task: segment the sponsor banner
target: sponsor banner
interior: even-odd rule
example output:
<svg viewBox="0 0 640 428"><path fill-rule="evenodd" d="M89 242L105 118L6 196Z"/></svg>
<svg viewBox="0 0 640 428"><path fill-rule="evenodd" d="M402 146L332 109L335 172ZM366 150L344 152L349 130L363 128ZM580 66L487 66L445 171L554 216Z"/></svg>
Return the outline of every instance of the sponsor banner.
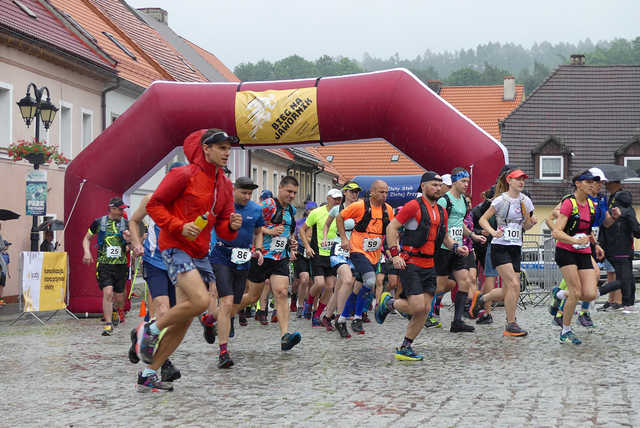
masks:
<svg viewBox="0 0 640 428"><path fill-rule="evenodd" d="M247 91L241 91L236 94L235 113L237 134L242 144L258 144L291 143L307 141L320 141L317 110L317 87L307 88L284 90L270 90L261 92Z"/></svg>
<svg viewBox="0 0 640 428"><path fill-rule="evenodd" d="M24 312L31 312L61 310L66 308L65 302L67 278L68 275L67 264L68 257L66 252L23 252L22 263L22 289L24 301Z"/></svg>
<svg viewBox="0 0 640 428"><path fill-rule="evenodd" d="M47 185L47 171L39 169L29 171L26 177L26 215L33 216L42 216L46 215Z"/></svg>

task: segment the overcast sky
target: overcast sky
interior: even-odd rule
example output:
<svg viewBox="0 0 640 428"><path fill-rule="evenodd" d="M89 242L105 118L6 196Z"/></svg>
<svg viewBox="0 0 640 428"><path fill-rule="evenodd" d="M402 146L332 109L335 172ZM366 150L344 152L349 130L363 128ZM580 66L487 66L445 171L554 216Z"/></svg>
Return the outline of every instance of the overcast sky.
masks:
<svg viewBox="0 0 640 428"><path fill-rule="evenodd" d="M529 48L534 42L576 42L589 37L593 42L621 37L629 39L640 35L637 19L640 15L640 0L538 0L534 1L460 0L439 1L423 0L327 0L315 1L217 0L127 0L132 7L160 7L168 11L170 25L174 31L215 54L230 68L244 62L255 62L261 59L276 60L295 54L311 60L325 54L360 59L366 51L374 56L386 58L398 52L401 57L412 58L429 49L436 52L476 47L479 43L496 42L515 42Z"/></svg>

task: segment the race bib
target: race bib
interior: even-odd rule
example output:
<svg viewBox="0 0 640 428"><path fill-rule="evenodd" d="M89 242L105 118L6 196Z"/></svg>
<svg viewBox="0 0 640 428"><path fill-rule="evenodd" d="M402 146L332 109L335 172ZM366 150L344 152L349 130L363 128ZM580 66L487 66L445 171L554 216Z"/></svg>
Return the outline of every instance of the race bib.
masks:
<svg viewBox="0 0 640 428"><path fill-rule="evenodd" d="M340 244L336 244L334 248L333 253L334 256L347 258L349 257L349 253L340 246Z"/></svg>
<svg viewBox="0 0 640 428"><path fill-rule="evenodd" d="M595 236L596 240L598 239L599 231L600 227L598 226L596 227L592 227L592 231L594 236Z"/></svg>
<svg viewBox="0 0 640 428"><path fill-rule="evenodd" d="M379 250L381 246L381 239L379 238L364 238L363 243L363 247L364 251L371 252Z"/></svg>
<svg viewBox="0 0 640 428"><path fill-rule="evenodd" d="M282 252L285 250L287 242L287 238L285 237L273 237L271 242L270 249L271 252L276 253Z"/></svg>
<svg viewBox="0 0 640 428"><path fill-rule="evenodd" d="M331 249L331 245L332 245L329 241L326 246L321 244L320 247L320 249L330 251Z"/></svg>
<svg viewBox="0 0 640 428"><path fill-rule="evenodd" d="M380 259L380 261L378 261L382 264L386 263L386 257L384 253L382 253Z"/></svg>
<svg viewBox="0 0 640 428"><path fill-rule="evenodd" d="M249 249L245 248L234 248L232 249L231 258L231 262L235 264L243 264L248 262L251 258L251 252Z"/></svg>
<svg viewBox="0 0 640 428"><path fill-rule="evenodd" d="M306 249L306 247L303 252L303 257L309 259L310 257Z"/></svg>
<svg viewBox="0 0 640 428"><path fill-rule="evenodd" d="M122 248L119 246L107 246L106 249L106 256L109 258L120 258L122 254Z"/></svg>
<svg viewBox="0 0 640 428"><path fill-rule="evenodd" d="M462 244L463 234L463 228L461 227L451 227L450 229L449 227L449 232L451 239L455 242L459 244Z"/></svg>
<svg viewBox="0 0 640 428"><path fill-rule="evenodd" d="M584 249L590 247L590 243L588 243L584 245L574 244L572 244L572 247L579 250L580 249ZM579 233L574 235L575 238L582 238L587 236L587 235L583 233Z"/></svg>
<svg viewBox="0 0 640 428"><path fill-rule="evenodd" d="M503 239L510 242L518 243L522 241L522 228L520 224L511 224L504 227L503 232L504 232Z"/></svg>

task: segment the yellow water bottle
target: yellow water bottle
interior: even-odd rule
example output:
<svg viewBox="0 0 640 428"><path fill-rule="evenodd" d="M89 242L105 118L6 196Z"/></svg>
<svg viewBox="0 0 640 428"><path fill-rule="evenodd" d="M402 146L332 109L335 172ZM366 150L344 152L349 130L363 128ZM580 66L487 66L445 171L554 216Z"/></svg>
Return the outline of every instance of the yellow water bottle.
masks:
<svg viewBox="0 0 640 428"><path fill-rule="evenodd" d="M194 224L200 229L202 230L207 226L208 222L208 212L203 213L205 214L200 215L194 220ZM191 241L195 240L195 238L188 238L188 240L192 240Z"/></svg>

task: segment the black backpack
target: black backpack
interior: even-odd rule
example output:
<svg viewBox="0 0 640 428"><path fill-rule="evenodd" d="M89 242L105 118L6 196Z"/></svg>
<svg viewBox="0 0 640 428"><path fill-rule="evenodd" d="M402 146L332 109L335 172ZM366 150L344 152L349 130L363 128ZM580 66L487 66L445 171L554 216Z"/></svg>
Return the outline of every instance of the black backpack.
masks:
<svg viewBox="0 0 640 428"><path fill-rule="evenodd" d="M405 228L401 236L401 246L405 246L412 247L417 249L422 247L427 241L431 226L431 218L427 211L426 206L422 198L416 198L420 207L421 217L420 222L415 230L408 230ZM436 250L441 247L447 232L444 220L444 210L441 205L436 204L441 219L436 237L434 249ZM411 253L411 255L416 255L418 254Z"/></svg>
<svg viewBox="0 0 640 428"><path fill-rule="evenodd" d="M270 223L278 225L283 224L284 220L284 210L277 198L273 198L276 206L276 211L272 217ZM291 220L290 229L290 235L295 237L296 222L294 216L293 209L291 205L289 205L288 208Z"/></svg>
<svg viewBox="0 0 640 428"><path fill-rule="evenodd" d="M371 212L371 205L368 198L364 200L365 207L365 211L362 218L359 222L355 224L354 230L361 233L365 233L368 226L372 219ZM386 203L383 203L382 208L382 216L383 226L382 233L379 235L384 235L387 227L390 222L388 213Z"/></svg>

